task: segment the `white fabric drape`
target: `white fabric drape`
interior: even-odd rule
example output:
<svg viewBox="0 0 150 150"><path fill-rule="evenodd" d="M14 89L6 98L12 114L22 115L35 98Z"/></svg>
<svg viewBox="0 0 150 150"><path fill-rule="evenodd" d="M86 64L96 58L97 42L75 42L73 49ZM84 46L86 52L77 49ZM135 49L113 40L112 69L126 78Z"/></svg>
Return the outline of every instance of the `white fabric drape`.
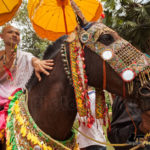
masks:
<svg viewBox="0 0 150 150"><path fill-rule="evenodd" d="M97 122L95 121L91 128L89 128L81 123L78 129L78 130L82 132L89 137L90 137L98 141L102 142L106 142L105 136L103 131L102 124L101 126L100 122ZM79 144L79 148L83 148L93 145L99 145L104 146L106 145L102 145L93 141L89 139L88 139L79 133L78 132L77 143ZM95 114L95 91L89 91L88 94L90 99L91 107L91 113L94 118L96 117Z"/></svg>
<svg viewBox="0 0 150 150"><path fill-rule="evenodd" d="M23 88L21 89L25 88L25 84L27 83L31 76L33 71L32 60L32 59L34 56L30 53L18 50L17 53L17 65L14 64L12 68L10 70L12 74L13 78L13 82L11 79L10 80L7 73L4 74L0 79L0 96L6 98L7 98L18 88ZM14 62L15 64L15 61Z"/></svg>

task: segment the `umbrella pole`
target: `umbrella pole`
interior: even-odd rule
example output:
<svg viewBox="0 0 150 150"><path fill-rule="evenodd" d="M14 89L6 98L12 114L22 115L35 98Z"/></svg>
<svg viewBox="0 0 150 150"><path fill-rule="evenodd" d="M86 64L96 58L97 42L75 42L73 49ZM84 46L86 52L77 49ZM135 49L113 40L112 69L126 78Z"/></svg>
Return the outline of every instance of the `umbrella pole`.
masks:
<svg viewBox="0 0 150 150"><path fill-rule="evenodd" d="M66 34L68 35L67 22L66 21L65 8L63 4L62 6L63 14L64 18L65 28Z"/></svg>

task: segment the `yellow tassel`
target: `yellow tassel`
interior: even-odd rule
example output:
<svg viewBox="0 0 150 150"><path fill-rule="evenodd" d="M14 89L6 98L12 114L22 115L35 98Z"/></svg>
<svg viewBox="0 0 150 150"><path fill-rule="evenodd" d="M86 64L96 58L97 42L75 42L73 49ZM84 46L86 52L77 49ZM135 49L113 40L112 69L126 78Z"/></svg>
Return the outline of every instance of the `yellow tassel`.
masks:
<svg viewBox="0 0 150 150"><path fill-rule="evenodd" d="M45 145L45 144L41 145L43 146L43 150L54 150L50 147Z"/></svg>
<svg viewBox="0 0 150 150"><path fill-rule="evenodd" d="M15 96L10 96L9 95L8 100L12 100L14 97Z"/></svg>
<svg viewBox="0 0 150 150"><path fill-rule="evenodd" d="M38 141L37 144L38 145L41 147L42 147L42 145L40 141Z"/></svg>
<svg viewBox="0 0 150 150"><path fill-rule="evenodd" d="M4 138L4 129L0 131L0 140L3 140Z"/></svg>
<svg viewBox="0 0 150 150"><path fill-rule="evenodd" d="M36 143L37 145L38 143L38 138L36 136L32 135L32 139L31 139L35 146Z"/></svg>
<svg viewBox="0 0 150 150"><path fill-rule="evenodd" d="M146 138L150 137L150 133L148 133L145 135L145 139Z"/></svg>
<svg viewBox="0 0 150 150"><path fill-rule="evenodd" d="M76 142L74 149L75 150L80 150L79 147L79 146Z"/></svg>
<svg viewBox="0 0 150 150"><path fill-rule="evenodd" d="M48 145L47 150L53 150L51 146L50 148Z"/></svg>
<svg viewBox="0 0 150 150"><path fill-rule="evenodd" d="M148 78L150 81L150 71L147 72Z"/></svg>
<svg viewBox="0 0 150 150"><path fill-rule="evenodd" d="M139 77L141 83L141 86L143 86L142 74L140 72Z"/></svg>
<svg viewBox="0 0 150 150"><path fill-rule="evenodd" d="M47 146L45 144L41 145L43 146L43 150L47 150Z"/></svg>
<svg viewBox="0 0 150 150"><path fill-rule="evenodd" d="M31 133L29 132L27 136L27 139L30 140L31 140Z"/></svg>
<svg viewBox="0 0 150 150"><path fill-rule="evenodd" d="M27 133L27 131L24 125L23 127L22 125L21 129L21 133L23 137L25 137Z"/></svg>
<svg viewBox="0 0 150 150"><path fill-rule="evenodd" d="M19 125L23 125L24 123L24 121L22 117L18 114L17 117L18 123Z"/></svg>
<svg viewBox="0 0 150 150"><path fill-rule="evenodd" d="M12 146L7 146L6 150L12 150Z"/></svg>
<svg viewBox="0 0 150 150"><path fill-rule="evenodd" d="M13 106L15 107L15 112L17 115L20 111L20 109L18 105Z"/></svg>
<svg viewBox="0 0 150 150"><path fill-rule="evenodd" d="M143 82L145 85L147 82L147 78L146 80L145 72L142 72Z"/></svg>

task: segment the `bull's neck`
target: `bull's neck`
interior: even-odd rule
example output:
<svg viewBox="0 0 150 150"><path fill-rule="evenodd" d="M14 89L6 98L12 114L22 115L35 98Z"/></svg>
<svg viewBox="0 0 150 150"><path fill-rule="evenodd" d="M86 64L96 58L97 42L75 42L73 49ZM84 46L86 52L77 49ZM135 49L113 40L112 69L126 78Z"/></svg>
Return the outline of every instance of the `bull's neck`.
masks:
<svg viewBox="0 0 150 150"><path fill-rule="evenodd" d="M52 71L50 76L42 78L42 81L32 88L29 93L29 100L28 105L30 113L34 120L37 124L45 133L49 135L53 138L59 140L65 140L71 136L71 130L76 114L76 106L74 98L74 93L72 85L70 85L64 71L63 65L60 54L59 53L55 60L54 59L55 65L53 71Z"/></svg>

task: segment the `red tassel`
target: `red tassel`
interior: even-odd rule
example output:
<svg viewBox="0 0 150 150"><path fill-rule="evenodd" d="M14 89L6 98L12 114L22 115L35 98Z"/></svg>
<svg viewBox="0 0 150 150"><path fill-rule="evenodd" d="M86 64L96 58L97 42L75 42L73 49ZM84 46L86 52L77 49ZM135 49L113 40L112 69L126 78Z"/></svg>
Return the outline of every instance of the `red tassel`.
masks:
<svg viewBox="0 0 150 150"><path fill-rule="evenodd" d="M8 77L9 75L12 81L13 79L13 78L12 74L8 68L4 65L3 66L8 75Z"/></svg>
<svg viewBox="0 0 150 150"><path fill-rule="evenodd" d="M106 18L105 17L105 14L103 12L101 15L102 19Z"/></svg>
<svg viewBox="0 0 150 150"><path fill-rule="evenodd" d="M93 124L95 121L94 117L91 115L88 119L87 127L90 128L91 128Z"/></svg>

